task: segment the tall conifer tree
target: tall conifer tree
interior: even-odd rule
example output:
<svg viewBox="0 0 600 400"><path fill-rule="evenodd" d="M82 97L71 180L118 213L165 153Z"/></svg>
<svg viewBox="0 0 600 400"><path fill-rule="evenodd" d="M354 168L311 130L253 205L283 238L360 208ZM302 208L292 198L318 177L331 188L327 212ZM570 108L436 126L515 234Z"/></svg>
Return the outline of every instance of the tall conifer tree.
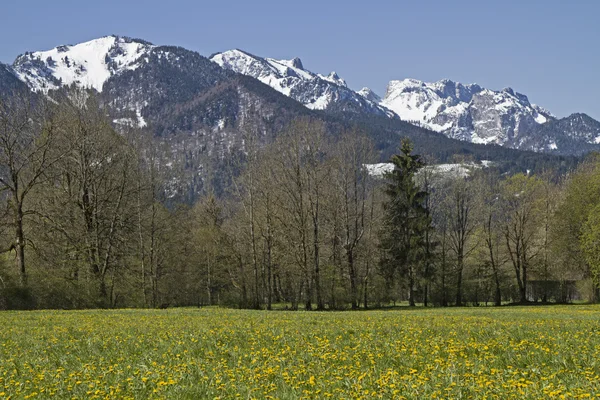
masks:
<svg viewBox="0 0 600 400"><path fill-rule="evenodd" d="M392 156L391 161L394 169L385 175L387 182L385 189L388 200L384 205L386 216L381 235L382 257L380 266L389 284L398 272L407 279L408 284L409 302L411 306L415 306L415 297L419 266L422 264L424 256L425 235L431 225L431 219L426 207L427 192L421 189L415 181L415 174L426 165L419 155L412 154L413 144L407 139L403 139L399 154Z"/></svg>

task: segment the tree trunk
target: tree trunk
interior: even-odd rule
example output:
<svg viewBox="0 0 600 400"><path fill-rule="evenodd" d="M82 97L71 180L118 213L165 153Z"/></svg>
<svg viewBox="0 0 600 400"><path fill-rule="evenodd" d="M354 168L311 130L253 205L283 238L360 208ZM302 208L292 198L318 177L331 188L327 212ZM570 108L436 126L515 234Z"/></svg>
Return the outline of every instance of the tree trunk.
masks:
<svg viewBox="0 0 600 400"><path fill-rule="evenodd" d="M501 306L501 294L500 283L497 269L494 266L495 289L495 305L497 306Z"/></svg>
<svg viewBox="0 0 600 400"><path fill-rule="evenodd" d="M207 302L209 306L212 305L212 295L211 288L212 284L211 279L211 260L209 255L207 258L207 275L206 286L207 298Z"/></svg>
<svg viewBox="0 0 600 400"><path fill-rule="evenodd" d="M273 292L273 283L272 260L272 243L271 218L271 210L269 198L267 195L267 213L266 217L267 227L266 239L267 251L267 258L266 262L267 272L267 310L272 310Z"/></svg>
<svg viewBox="0 0 600 400"><path fill-rule="evenodd" d="M317 302L317 310L324 310L324 304L321 290L320 273L319 244L319 220L317 215L314 221L314 225L313 229L314 239L313 243L314 249L314 271L315 287ZM317 212L318 214L318 202L317 205Z"/></svg>
<svg viewBox="0 0 600 400"><path fill-rule="evenodd" d="M270 240L268 241L267 262L267 309L272 311L273 290L272 267L272 252Z"/></svg>
<svg viewBox="0 0 600 400"><path fill-rule="evenodd" d="M250 228L251 232L252 250L253 263L254 277L254 302L253 307L256 309L260 309L260 303L259 276L259 271L258 266L256 244L255 232L253 206L251 203L251 217L251 224Z"/></svg>
<svg viewBox="0 0 600 400"><path fill-rule="evenodd" d="M146 284L146 263L145 261L146 257L144 241L143 232L142 218L141 195L141 179L138 183L137 203L138 219L139 248L140 252L142 290L144 305L146 307L148 307L148 300Z"/></svg>
<svg viewBox="0 0 600 400"><path fill-rule="evenodd" d="M446 235L445 230L442 241L442 247L441 254L442 258L441 262L442 272L441 276L442 278L442 307L447 307L448 305L447 293L446 282Z"/></svg>
<svg viewBox="0 0 600 400"><path fill-rule="evenodd" d="M457 264L458 269L457 278L457 287L456 302L456 306L462 306L462 289L463 269L464 265L462 256L459 253Z"/></svg>
<svg viewBox="0 0 600 400"><path fill-rule="evenodd" d="M520 289L520 303L524 304L528 302L527 299L526 285L522 285Z"/></svg>
<svg viewBox="0 0 600 400"><path fill-rule="evenodd" d="M23 214L22 205L19 203L17 203L15 212L15 239L16 261L17 269L19 272L20 284L23 288L27 286L27 274L25 260L25 243L23 225Z"/></svg>
<svg viewBox="0 0 600 400"><path fill-rule="evenodd" d="M522 280L520 302L522 303L526 303L528 302L527 295L527 278L528 280L527 271L527 267L526 263L523 263L522 268Z"/></svg>
<svg viewBox="0 0 600 400"><path fill-rule="evenodd" d="M364 309L368 309L368 270L367 268L367 272L363 281L363 303ZM368 262L367 265L368 267Z"/></svg>
<svg viewBox="0 0 600 400"><path fill-rule="evenodd" d="M310 311L312 310L312 291L310 279L307 274L306 278L307 294L305 302L305 310Z"/></svg>
<svg viewBox="0 0 600 400"><path fill-rule="evenodd" d="M414 289L415 284L414 271L413 266L409 267L409 306L412 307L416 306L415 299L415 287Z"/></svg>
<svg viewBox="0 0 600 400"><path fill-rule="evenodd" d="M347 259L349 271L351 288L351 306L353 310L358 309L357 283L357 279L355 267L354 262L353 252L351 249L347 249Z"/></svg>
<svg viewBox="0 0 600 400"><path fill-rule="evenodd" d="M498 266L496 261L496 257L498 257L494 255L494 242L492 234L492 215L488 214L485 230L487 231L486 242L488 249L490 260L490 265L491 265L494 277L495 289L494 302L496 306L501 306L501 293Z"/></svg>
<svg viewBox="0 0 600 400"><path fill-rule="evenodd" d="M248 300L246 282L244 270L244 263L242 257L238 258L240 275L242 277L241 282L242 295L241 300L240 308L244 308L248 306Z"/></svg>
<svg viewBox="0 0 600 400"><path fill-rule="evenodd" d="M101 306L102 308L106 308L108 304L107 302L108 298L107 287L106 288L105 276L101 273L99 280L99 295L101 302Z"/></svg>

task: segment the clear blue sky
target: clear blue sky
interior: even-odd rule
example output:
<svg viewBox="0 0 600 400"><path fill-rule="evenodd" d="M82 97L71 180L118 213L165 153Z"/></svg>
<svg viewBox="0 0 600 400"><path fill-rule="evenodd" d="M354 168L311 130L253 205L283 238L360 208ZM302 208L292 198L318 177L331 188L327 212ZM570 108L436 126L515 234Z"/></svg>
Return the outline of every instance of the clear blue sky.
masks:
<svg viewBox="0 0 600 400"><path fill-rule="evenodd" d="M0 61L11 63L17 55L26 51L43 50L62 44L72 44L109 34L116 34L142 38L157 44L172 44L198 51L205 56L232 48L240 48L258 55L279 58L301 57L305 68L325 74L335 69L355 90L367 85L383 96L388 80L410 78L431 81L447 78L466 83L475 82L494 90L509 86L529 96L530 100L561 116L582 111L600 120L600 22L600 0L520 0L491 1L483 0L347 1L307 0L300 1L176 0L115 1L30 0L4 2L0 19Z"/></svg>

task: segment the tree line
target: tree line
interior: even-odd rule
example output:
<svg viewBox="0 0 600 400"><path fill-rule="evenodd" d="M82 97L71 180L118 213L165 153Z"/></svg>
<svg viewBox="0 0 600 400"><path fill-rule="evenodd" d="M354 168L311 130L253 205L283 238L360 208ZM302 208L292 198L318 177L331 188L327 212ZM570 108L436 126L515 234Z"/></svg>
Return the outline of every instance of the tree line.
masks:
<svg viewBox="0 0 600 400"><path fill-rule="evenodd" d="M504 174L497 168L473 164L445 173L414 152L410 140L403 140L387 171L376 175L367 167L379 158L371 140L357 127L331 133L323 122L305 117L295 120L273 140L266 140L259 131L246 126L243 155L229 159L231 170L227 193L216 195L208 183L196 204L178 204L172 200L177 188L177 169L169 161L171 149L142 128L115 132L105 105L85 91L73 91L52 100L23 95L0 101L0 183L2 208L0 233L0 308L79 308L196 306L213 305L260 309L281 308L315 310L384 307L406 303L411 306L498 305L507 303L597 301L600 272L600 158L592 155L568 174Z"/></svg>

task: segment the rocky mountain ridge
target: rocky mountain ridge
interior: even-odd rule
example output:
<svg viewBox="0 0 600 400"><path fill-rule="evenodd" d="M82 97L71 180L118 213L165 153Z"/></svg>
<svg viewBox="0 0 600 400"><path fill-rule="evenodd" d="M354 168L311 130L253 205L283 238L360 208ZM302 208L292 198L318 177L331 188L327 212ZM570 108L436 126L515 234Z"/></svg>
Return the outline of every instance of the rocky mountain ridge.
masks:
<svg viewBox="0 0 600 400"><path fill-rule="evenodd" d="M335 105L339 110L340 106L345 111L351 111L384 115L394 118L394 113L348 88L345 80L339 77L335 71L327 75L318 74L305 69L300 58L289 60L280 60L256 56L238 49L235 49L212 55L210 59L223 68L252 77L270 86L281 93L298 101L310 109L317 110L325 110L330 109Z"/></svg>
<svg viewBox="0 0 600 400"><path fill-rule="evenodd" d="M402 120L442 134L450 138L480 144L494 144L515 149L562 154L580 154L600 148L599 122L582 113L559 119L543 108L529 102L527 96L508 88L497 91L484 88L476 84L463 84L447 80L430 83L409 79L390 81L383 99L367 87L357 92L349 88L345 80L334 72L326 75L312 72L304 67L301 59L282 60L261 57L236 49L214 54L208 60L194 52L171 46L157 46L143 40L112 35L73 45L62 45L47 51L28 52L17 57L12 66L0 65L0 91L26 84L31 90L45 93L70 85L93 89L102 94L108 86L110 93L123 92L113 82L122 82L121 76L133 76L137 70L143 71L148 64L161 64L165 72L193 60L194 68L198 68L191 79L199 78L200 83L207 76L225 76L229 72L248 76L261 82L312 110L341 115L353 120L375 116ZM150 95L167 98L166 93L157 93L156 82L139 82L148 90L137 90L129 85L130 93L109 100L120 115L114 119L117 124L145 127L153 101L143 97ZM215 85L218 80L212 79L199 86L194 82L196 89Z"/></svg>
<svg viewBox="0 0 600 400"><path fill-rule="evenodd" d="M293 119L306 118L322 121L336 140L343 140L343 133L357 128L370 137L377 151L373 163L385 161L396 151L402 137L408 137L415 143L415 151L427 156L430 162L452 162L456 156L476 161L487 160L497 161L504 170L521 170L541 168L548 163L568 166L571 161L563 162L555 156L518 151L492 144L484 145L451 139L440 133L403 121L393 112L378 103L380 99L369 89L353 92L337 74L320 75L307 71L298 59L281 61L251 58L252 70L237 72L195 52L177 46L157 46L142 40L111 36L72 46L60 46L49 51L29 53L19 56L12 66L0 64L0 99L9 96L16 90L29 90L52 97L56 91L73 86L92 91L105 106L116 129L125 132L139 130L149 131L158 142L167 144L169 153L164 163L173 173L169 181L169 194L190 202L205 190L221 193L226 190L244 163L248 135L253 135L259 144L271 142ZM320 99L328 99L325 108L315 106ZM586 138L595 132L590 124Z"/></svg>

